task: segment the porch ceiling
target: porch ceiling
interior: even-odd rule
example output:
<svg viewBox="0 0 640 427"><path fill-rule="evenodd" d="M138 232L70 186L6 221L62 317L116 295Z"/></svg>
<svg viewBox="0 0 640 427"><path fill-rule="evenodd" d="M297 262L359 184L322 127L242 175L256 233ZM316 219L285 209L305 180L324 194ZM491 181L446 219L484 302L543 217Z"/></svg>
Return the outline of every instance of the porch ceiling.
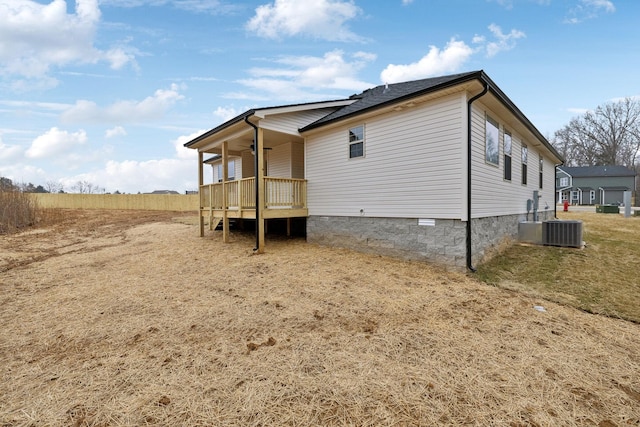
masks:
<svg viewBox="0 0 640 427"><path fill-rule="evenodd" d="M199 150L204 153L221 154L222 150L222 145L224 141L228 141L228 149L230 154L238 154L244 151L250 150L254 142L254 130L245 124L243 124L244 129L240 128L233 132L226 132L221 135L212 135L201 143ZM264 148L272 148L285 143L294 141L303 142L305 139L298 135L294 135L267 129L263 129L263 142Z"/></svg>

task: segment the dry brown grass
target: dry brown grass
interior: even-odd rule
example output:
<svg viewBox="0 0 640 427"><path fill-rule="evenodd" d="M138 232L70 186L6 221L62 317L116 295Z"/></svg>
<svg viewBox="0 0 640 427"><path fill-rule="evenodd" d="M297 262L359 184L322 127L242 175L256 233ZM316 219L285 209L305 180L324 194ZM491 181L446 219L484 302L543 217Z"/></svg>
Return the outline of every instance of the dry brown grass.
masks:
<svg viewBox="0 0 640 427"><path fill-rule="evenodd" d="M640 237L640 217L625 218L621 215L579 211L559 212L560 219L577 219L583 221L585 248L581 250L530 245L513 245L479 268L478 275L482 280L495 285L574 306L590 312L622 318L640 323Z"/></svg>
<svg viewBox="0 0 640 427"><path fill-rule="evenodd" d="M37 205L27 194L22 192L15 188L11 188L0 185L0 235L12 233L30 226L34 225L36 221L37 209Z"/></svg>
<svg viewBox="0 0 640 427"><path fill-rule="evenodd" d="M327 425L502 425L623 426L640 424L640 325L591 314L483 284L465 276L422 264L309 245L300 240L270 239L266 255L251 255L252 237L233 234L234 243L222 245L219 231L197 238L197 227L186 217L158 213L112 212L67 212L67 226L0 238L0 426L244 425ZM546 307L544 312L533 309L537 304Z"/></svg>

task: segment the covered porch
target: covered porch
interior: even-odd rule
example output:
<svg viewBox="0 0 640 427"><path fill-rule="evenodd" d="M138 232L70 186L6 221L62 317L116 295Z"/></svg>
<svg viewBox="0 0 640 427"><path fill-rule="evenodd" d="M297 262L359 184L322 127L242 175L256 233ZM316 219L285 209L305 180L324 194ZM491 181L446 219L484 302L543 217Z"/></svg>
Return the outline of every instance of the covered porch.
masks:
<svg viewBox="0 0 640 427"><path fill-rule="evenodd" d="M255 219L256 229L256 253L263 253L265 248L265 221L269 219L307 217L307 183L304 177L304 140L300 135L261 127L258 119L249 111L221 129L216 128L193 140L189 148L198 148L199 210L200 236L204 236L205 225L214 230L221 222L223 242L228 242L230 237L229 219Z"/></svg>

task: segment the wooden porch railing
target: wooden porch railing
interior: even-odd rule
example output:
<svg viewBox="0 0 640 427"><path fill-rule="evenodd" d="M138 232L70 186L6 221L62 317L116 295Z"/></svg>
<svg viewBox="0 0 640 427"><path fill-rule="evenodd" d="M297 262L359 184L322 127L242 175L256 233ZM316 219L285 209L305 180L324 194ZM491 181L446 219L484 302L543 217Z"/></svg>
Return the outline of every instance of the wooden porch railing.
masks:
<svg viewBox="0 0 640 427"><path fill-rule="evenodd" d="M238 210L255 209L255 177L225 182L226 192L226 203L223 203L223 183L207 184L200 186L200 209L221 210L225 208ZM307 181L303 179L264 177L265 185L265 208L276 208L280 209L287 208L306 208L307 202Z"/></svg>

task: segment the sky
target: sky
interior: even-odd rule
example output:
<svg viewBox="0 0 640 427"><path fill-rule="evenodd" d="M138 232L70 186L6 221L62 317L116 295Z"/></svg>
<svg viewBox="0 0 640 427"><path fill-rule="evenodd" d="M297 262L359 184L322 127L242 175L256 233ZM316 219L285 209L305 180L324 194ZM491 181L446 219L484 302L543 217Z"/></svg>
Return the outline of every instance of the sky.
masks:
<svg viewBox="0 0 640 427"><path fill-rule="evenodd" d="M135 193L168 190L197 190L197 153L182 146L192 138L251 108L340 99L378 85L483 69L548 139L574 117L607 102L640 96L640 0L263 0L255 1L205 0L0 0L0 177L71 192L80 181L109 192Z"/></svg>

